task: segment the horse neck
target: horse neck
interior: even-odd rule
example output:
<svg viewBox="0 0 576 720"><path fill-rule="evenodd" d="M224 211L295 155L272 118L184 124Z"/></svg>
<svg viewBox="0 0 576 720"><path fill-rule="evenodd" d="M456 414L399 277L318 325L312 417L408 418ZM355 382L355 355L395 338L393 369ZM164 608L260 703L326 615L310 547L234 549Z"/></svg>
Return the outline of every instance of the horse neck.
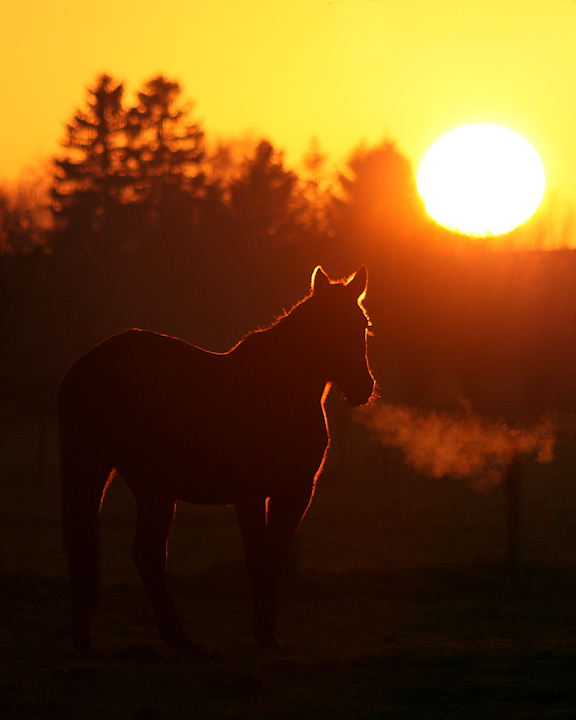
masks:
<svg viewBox="0 0 576 720"><path fill-rule="evenodd" d="M298 391L307 390L319 397L323 395L325 387L329 380L326 364L323 360L323 353L310 316L309 308L298 306L269 328L249 335L238 348L244 346L244 350L252 353L257 366L268 369L278 379L284 379L286 388L296 387Z"/></svg>

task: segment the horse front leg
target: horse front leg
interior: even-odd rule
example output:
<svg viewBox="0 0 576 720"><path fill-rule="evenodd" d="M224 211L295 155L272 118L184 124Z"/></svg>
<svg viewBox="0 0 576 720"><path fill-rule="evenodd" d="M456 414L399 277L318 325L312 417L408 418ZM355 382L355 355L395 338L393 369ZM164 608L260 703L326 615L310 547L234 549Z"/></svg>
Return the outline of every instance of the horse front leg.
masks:
<svg viewBox="0 0 576 720"><path fill-rule="evenodd" d="M236 507L243 539L247 572L253 593L253 631L258 646L264 648L278 647L276 636L276 619L277 605L281 582L293 536L308 505L310 494L302 498L278 499L270 498L266 501L240 504Z"/></svg>
<svg viewBox="0 0 576 720"><path fill-rule="evenodd" d="M167 554L167 538L173 521L175 510L175 503L170 500L147 499L138 501L137 528L132 550L132 555L147 594L151 601L156 616L161 637L168 647L180 650L196 649L196 645L190 641L174 606L167 587L165 573Z"/></svg>

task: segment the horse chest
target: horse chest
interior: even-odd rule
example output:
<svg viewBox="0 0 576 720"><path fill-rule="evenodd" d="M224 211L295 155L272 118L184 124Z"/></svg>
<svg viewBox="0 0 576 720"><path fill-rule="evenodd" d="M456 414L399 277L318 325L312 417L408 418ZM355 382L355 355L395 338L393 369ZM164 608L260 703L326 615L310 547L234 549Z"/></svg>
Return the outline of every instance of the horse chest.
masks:
<svg viewBox="0 0 576 720"><path fill-rule="evenodd" d="M254 407L243 405L241 413L233 417L228 413L218 413L216 407L211 417L195 428L189 426L190 435L182 440L171 461L179 465L172 474L177 480L179 498L188 502L225 504L234 502L234 498L248 486L257 494L268 495L295 481L311 484L324 456L327 443L327 433L321 408L308 415L299 414L297 423L291 412L283 414L277 410L273 417L260 407L257 414Z"/></svg>
<svg viewBox="0 0 576 720"><path fill-rule="evenodd" d="M216 408L210 418L206 418L191 432L196 436L192 441L199 452L206 451L211 454L214 448L223 458L234 457L240 465L252 467L257 464L278 462L297 463L311 455L315 457L324 451L327 441L327 433L324 419L319 403L308 411L296 410L293 406L270 404L262 402L246 402L237 404L237 411L231 413L229 408L219 412Z"/></svg>

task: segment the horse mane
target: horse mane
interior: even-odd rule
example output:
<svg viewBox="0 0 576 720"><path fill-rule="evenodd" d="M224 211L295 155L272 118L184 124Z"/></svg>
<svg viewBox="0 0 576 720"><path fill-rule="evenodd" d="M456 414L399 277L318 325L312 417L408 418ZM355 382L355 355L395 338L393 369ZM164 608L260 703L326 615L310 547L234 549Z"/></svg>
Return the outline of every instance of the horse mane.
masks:
<svg viewBox="0 0 576 720"><path fill-rule="evenodd" d="M258 335L274 329L281 324L286 324L285 321L292 317L300 319L301 307L306 306L311 312L316 308L308 302L316 296L311 289L308 294L296 303L288 310L285 309L280 315L276 316L272 322L267 326L258 328L248 333L244 338L245 339L253 335ZM344 288L355 275L350 276L336 280L330 280L330 285L333 287L339 286ZM362 311L369 325L371 324L367 311L362 302L365 296L365 293L358 298L357 303L359 307Z"/></svg>
<svg viewBox="0 0 576 720"><path fill-rule="evenodd" d="M269 325L257 328L247 333L229 352L242 349L249 352L254 343L267 345L272 349L276 345L275 349L281 352L285 349L287 343L294 341L300 342L303 338L309 337L320 328L315 323L316 317L321 317L324 324L331 313L322 313L321 309L331 302L338 295L332 292L326 293L315 293L311 287L308 294L296 303L288 310L284 309ZM331 288L340 288L336 292L344 296L344 291L348 283L354 278L355 274L351 276L329 281ZM357 304L366 319L367 327L372 324L365 308L362 303L366 293L362 293L357 300Z"/></svg>

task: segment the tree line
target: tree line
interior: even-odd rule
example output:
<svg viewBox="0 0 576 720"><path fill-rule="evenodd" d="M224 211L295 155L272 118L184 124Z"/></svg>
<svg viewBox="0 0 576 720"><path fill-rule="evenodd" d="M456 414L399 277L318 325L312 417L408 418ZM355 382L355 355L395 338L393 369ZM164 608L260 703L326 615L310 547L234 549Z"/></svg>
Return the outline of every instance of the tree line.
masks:
<svg viewBox="0 0 576 720"><path fill-rule="evenodd" d="M289 244L338 235L338 229L355 222L362 213L382 231L382 215L387 213L392 224L404 223L419 205L411 166L390 141L370 150L361 147L351 156L347 171L328 176L325 156L314 139L304 158L300 175L285 166L283 154L267 139L254 140L242 154L242 143L221 141L208 148L205 131L193 116L193 103L183 99L179 83L160 75L144 83L133 104L126 104L124 84L102 74L88 90L85 104L66 125L59 155L52 159L48 180L50 223L29 217L33 209L21 198L11 199L6 191L0 193L0 247L3 254L28 253L32 248L62 254L123 254L158 245L192 243L212 227L234 233L239 242ZM378 174L387 176L384 183L378 181ZM355 206L351 214L344 209Z"/></svg>
<svg viewBox="0 0 576 720"><path fill-rule="evenodd" d="M0 321L5 345L22 345L9 328L22 323L17 286L24 270L43 276L26 282L51 296L53 333L76 335L79 346L130 321L181 330L201 312L215 319L219 309L228 315L221 333L200 328L200 340L224 345L301 297L312 268L321 261L334 276L351 273L362 259L362 248L379 242L376 236L391 229L400 235L421 211L410 164L390 141L371 149L358 148L343 171L331 172L317 141L312 141L298 172L286 166L283 154L267 139L208 143L206 132L194 115L194 103L184 99L180 83L160 75L145 82L132 103L127 102L124 84L103 73L87 90L85 101L65 125L61 148L42 181L17 195L0 189L0 232L1 292L6 300ZM40 315L46 310L47 300L35 299ZM62 324L59 309L71 320ZM199 323L191 322L191 335Z"/></svg>
<svg viewBox="0 0 576 720"><path fill-rule="evenodd" d="M304 220L304 207L295 174L284 167L281 154L265 139L258 143L251 158L244 159L240 168L234 168L230 150L222 145L211 154L207 153L205 132L192 117L192 104L182 101L180 84L160 75L146 82L132 106L124 106L124 85L103 74L90 90L86 109L77 112L66 128L62 157L55 159L51 190L51 206L55 221L55 241L67 252L125 253L161 245L193 242L210 227L230 224L261 240L276 233L287 239L299 230Z"/></svg>
<svg viewBox="0 0 576 720"><path fill-rule="evenodd" d="M47 176L17 193L0 190L0 367L6 384L16 375L46 373L52 385L74 357L108 335L134 325L173 334L211 350L225 351L253 328L267 324L306 293L312 269L320 262L333 278L348 275L364 262L370 273L368 305L376 330L370 358L385 395L395 401L424 405L457 405L462 394L478 405L485 401L488 386L498 387L506 378L517 377L523 399L515 406L540 407L550 392L576 406L567 360L576 339L564 331L576 316L576 309L569 292L576 269L573 253L498 253L437 227L427 216L417 192L413 167L392 141L358 146L340 168L331 168L317 141L311 143L298 171L286 166L282 152L268 139L211 142L178 82L159 75L147 81L129 103L123 83L103 74L88 88L83 106L66 123L60 152L53 158ZM494 392L488 408L499 412L506 394Z"/></svg>

